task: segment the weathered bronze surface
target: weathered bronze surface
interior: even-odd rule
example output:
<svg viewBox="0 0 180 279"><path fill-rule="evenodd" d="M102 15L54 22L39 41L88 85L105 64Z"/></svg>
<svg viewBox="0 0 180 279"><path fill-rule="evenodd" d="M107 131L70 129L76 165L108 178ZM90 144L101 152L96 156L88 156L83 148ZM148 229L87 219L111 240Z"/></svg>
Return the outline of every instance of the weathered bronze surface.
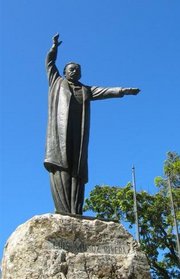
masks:
<svg viewBox="0 0 180 279"><path fill-rule="evenodd" d="M81 77L81 68L79 64L72 62L68 63L64 69L64 77L61 76L55 64L58 48L62 42L59 39L59 33L53 37L53 44L47 56L46 62L46 66L49 84L49 105L48 122L46 146L46 152L44 164L50 174L51 190L54 201L56 212L62 212L82 215L82 209L84 198L84 186L88 180L88 161L87 163L88 153L89 130L90 124L90 102L96 100L100 100L108 98L119 98L125 95L136 95L141 91L137 88L107 87L88 86L83 84L79 81Z"/></svg>

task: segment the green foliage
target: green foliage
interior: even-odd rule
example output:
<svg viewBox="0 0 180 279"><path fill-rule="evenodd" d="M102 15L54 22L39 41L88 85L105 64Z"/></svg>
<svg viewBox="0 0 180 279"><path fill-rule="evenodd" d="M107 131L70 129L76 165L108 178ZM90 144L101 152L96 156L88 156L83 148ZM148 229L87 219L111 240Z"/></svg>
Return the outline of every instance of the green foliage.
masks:
<svg viewBox="0 0 180 279"><path fill-rule="evenodd" d="M176 247L176 237L173 230L173 218L171 214L171 208L167 185L167 177L163 178L158 176L155 180L159 190L156 194L151 195L145 191L138 192L136 197L137 199L138 215L140 231L140 240L142 249L145 251L152 271L153 278L179 278L179 272L178 268L179 264ZM110 218L116 220L128 222L130 228L135 224L134 212L133 191L130 182L124 187L96 186L90 194L90 196L85 202L84 211L90 210L96 213L96 217ZM173 180L173 197L175 205L177 220L180 221L180 190L177 186L180 181L180 157L175 153L169 153L164 165L164 169L165 175L170 175Z"/></svg>
<svg viewBox="0 0 180 279"><path fill-rule="evenodd" d="M167 154L167 158L164 163L164 172L165 178L159 177L155 178L155 182L156 186L160 188L161 190L166 191L168 187L167 184L166 177L169 177L171 181L171 184L173 188L179 188L180 186L180 157L177 153L173 152L168 152Z"/></svg>
<svg viewBox="0 0 180 279"><path fill-rule="evenodd" d="M132 200L133 194L130 183L124 188L112 187L106 186L100 187L102 186L95 186L95 188L90 194L90 198L85 200L84 212L85 211L90 210L97 213L96 217L108 218L116 220L120 220L125 218L125 213L123 209L129 207L127 208L131 208L133 205Z"/></svg>

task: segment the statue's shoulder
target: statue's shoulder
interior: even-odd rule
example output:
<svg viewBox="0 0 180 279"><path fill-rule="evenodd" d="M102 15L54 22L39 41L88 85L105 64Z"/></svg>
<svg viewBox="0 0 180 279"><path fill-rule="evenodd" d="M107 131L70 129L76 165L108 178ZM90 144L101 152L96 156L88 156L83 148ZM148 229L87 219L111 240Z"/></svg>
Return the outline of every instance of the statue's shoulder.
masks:
<svg viewBox="0 0 180 279"><path fill-rule="evenodd" d="M91 86L87 85L84 84L79 82L79 83L82 87L88 91L91 91Z"/></svg>
<svg viewBox="0 0 180 279"><path fill-rule="evenodd" d="M56 84L59 86L66 81L65 80L62 76L59 76L56 81Z"/></svg>

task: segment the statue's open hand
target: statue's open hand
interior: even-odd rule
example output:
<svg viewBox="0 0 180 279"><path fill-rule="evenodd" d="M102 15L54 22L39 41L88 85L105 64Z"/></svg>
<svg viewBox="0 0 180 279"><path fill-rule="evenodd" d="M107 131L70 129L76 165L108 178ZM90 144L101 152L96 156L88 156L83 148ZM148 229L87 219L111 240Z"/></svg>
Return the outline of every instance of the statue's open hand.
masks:
<svg viewBox="0 0 180 279"><path fill-rule="evenodd" d="M54 35L53 38L53 43L55 46L59 46L62 42L63 41L59 41L59 33L58 33Z"/></svg>
<svg viewBox="0 0 180 279"><path fill-rule="evenodd" d="M136 88L123 88L122 90L125 96L126 95L137 95L140 91L140 89Z"/></svg>
<svg viewBox="0 0 180 279"><path fill-rule="evenodd" d="M140 91L140 89L136 88L132 88L130 89L131 95L137 95Z"/></svg>

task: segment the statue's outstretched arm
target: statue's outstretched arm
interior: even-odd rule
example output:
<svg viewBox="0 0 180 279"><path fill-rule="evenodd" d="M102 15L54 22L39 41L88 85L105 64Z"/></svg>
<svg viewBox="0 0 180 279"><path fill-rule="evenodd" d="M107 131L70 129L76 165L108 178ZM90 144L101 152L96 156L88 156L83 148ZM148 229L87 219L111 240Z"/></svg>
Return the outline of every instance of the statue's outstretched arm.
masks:
<svg viewBox="0 0 180 279"><path fill-rule="evenodd" d="M63 42L58 40L59 38L59 34L57 34L52 38L53 42L52 46L47 55L46 60L46 68L48 77L49 85L51 86L54 82L58 76L60 76L59 72L55 64L57 56L57 54L58 46Z"/></svg>
<svg viewBox="0 0 180 279"><path fill-rule="evenodd" d="M91 88L92 98L90 99L95 100L99 100L109 98L114 98L123 97L125 95L137 95L140 91L140 89L136 88L132 88L114 87L102 87L92 86Z"/></svg>

